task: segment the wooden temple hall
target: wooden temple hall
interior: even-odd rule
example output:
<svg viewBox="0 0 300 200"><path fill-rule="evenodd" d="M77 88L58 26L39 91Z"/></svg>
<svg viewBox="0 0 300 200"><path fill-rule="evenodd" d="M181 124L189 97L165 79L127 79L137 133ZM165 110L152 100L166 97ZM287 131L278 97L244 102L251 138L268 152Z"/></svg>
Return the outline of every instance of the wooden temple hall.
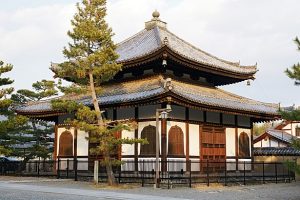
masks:
<svg viewBox="0 0 300 200"><path fill-rule="evenodd" d="M138 125L136 130L121 132L119 136L125 138L147 138L149 144L123 145L119 153L118 158L125 161L133 161L130 170L140 171L138 162L143 160L148 161L155 161L156 137L156 110L171 105L171 110L166 118L159 117L159 137L160 157L161 161L231 161L237 164L227 165L227 170L240 170L237 161L253 161L253 123L262 121L275 120L278 116L278 104L263 103L222 90L218 86L236 83L253 79L257 69L256 65L250 66L244 66L237 62L232 62L221 59L206 52L181 39L167 29L167 23L159 19L159 13L155 11L151 20L145 23L145 28L141 31L117 45L118 60L123 66L123 70L116 75L113 80L106 83L102 92L99 97L104 114L107 119L117 120L130 119L135 120ZM71 159L75 158L82 161L93 160L93 156L88 153L91 145L86 138L89 134L73 128L67 129L64 124L66 114L52 109L49 101L26 104L17 110L18 114L55 122L55 131L54 158ZM92 107L92 101L84 99L86 100L78 100ZM186 170L186 165L182 164L173 167ZM191 170L201 170L201 166L193 165ZM57 65L53 64L51 68L54 73ZM86 164L78 167L82 169L87 168ZM149 170L155 169L153 165Z"/></svg>

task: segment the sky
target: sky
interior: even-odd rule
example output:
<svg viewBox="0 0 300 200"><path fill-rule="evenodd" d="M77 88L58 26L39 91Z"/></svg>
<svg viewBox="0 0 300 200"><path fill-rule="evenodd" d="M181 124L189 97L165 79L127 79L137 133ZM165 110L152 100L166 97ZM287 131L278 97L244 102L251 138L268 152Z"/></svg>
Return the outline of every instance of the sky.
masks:
<svg viewBox="0 0 300 200"><path fill-rule="evenodd" d="M293 40L296 36L300 36L300 0L166 0L107 0L107 21L115 33L114 41L119 42L144 29L144 23L152 18L152 13L156 8L160 13L160 19L166 22L169 30L188 42L209 53L223 59L236 62L240 61L241 65L253 65L257 63L258 69L255 80L248 87L245 82L221 87L224 89L242 96L265 102L279 103L283 106L289 106L293 104L300 105L300 86L295 86L293 81L285 75L284 70L296 63L300 62L300 54ZM64 61L62 50L67 44L69 39L66 33L71 28L70 21L76 11L75 3L80 0L0 0L0 60L14 64L14 70L7 75L15 80L14 85L16 89L30 88L33 82L44 79L52 79L53 74L49 69L51 62L60 62Z"/></svg>

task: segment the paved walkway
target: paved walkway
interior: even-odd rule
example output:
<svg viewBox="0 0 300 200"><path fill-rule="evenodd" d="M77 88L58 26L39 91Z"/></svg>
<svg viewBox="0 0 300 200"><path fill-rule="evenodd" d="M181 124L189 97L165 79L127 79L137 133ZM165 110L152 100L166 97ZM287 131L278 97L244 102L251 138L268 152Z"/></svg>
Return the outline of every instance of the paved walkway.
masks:
<svg viewBox="0 0 300 200"><path fill-rule="evenodd" d="M60 194L66 197L63 197L69 199L74 199L75 198L71 196L81 196L81 199L84 199L86 197L91 197L101 199L105 199L130 200L141 200L139 199L148 200L161 200L160 196L145 195L137 194L122 193L109 191L102 191L83 189L76 189L60 187L44 186L27 184L23 183L25 182L16 184L16 182L10 182L12 181L8 182L0 182L0 189L1 193L7 191L13 191L16 195L15 199L16 198L21 198L17 196L19 190L20 191L29 191L35 193L44 193L45 196L47 196L47 193L56 194ZM175 198L165 198L163 199L170 200L175 200ZM1 195L0 198L2 200L4 196L5 195ZM32 199L36 199L33 194Z"/></svg>
<svg viewBox="0 0 300 200"><path fill-rule="evenodd" d="M39 200L49 200L58 199L65 200L69 199L76 200L115 199L146 199L144 200L153 199L164 199L168 200L183 199L195 199L212 200L216 199L229 200L280 200L284 199L293 200L300 200L300 182L273 184L223 187L219 185L215 185L211 187L206 187L204 184L194 188L179 187L168 190L169 189L154 189L150 186L146 187L135 186L130 189L120 189L96 188L93 184L86 182L76 182L72 180L64 180L36 178L4 177L0 177L0 200L26 200L30 199Z"/></svg>

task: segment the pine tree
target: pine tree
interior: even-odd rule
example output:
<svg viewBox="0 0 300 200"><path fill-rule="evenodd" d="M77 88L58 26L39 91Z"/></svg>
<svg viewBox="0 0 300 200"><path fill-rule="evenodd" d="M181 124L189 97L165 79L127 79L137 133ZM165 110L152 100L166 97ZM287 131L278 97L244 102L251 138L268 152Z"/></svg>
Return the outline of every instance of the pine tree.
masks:
<svg viewBox="0 0 300 200"><path fill-rule="evenodd" d="M299 63L292 65L291 69L286 69L285 73L286 73L288 77L294 80L295 85L300 85L300 63ZM300 121L300 111L299 109L295 109L291 111L280 111L283 119L293 121ZM297 173L300 174L300 166L293 162L288 162L289 167ZM299 139L295 139L292 143L292 146L297 149L300 150L300 141ZM300 51L300 41L298 37L296 37L294 41L295 42L297 46L297 50Z"/></svg>
<svg viewBox="0 0 300 200"><path fill-rule="evenodd" d="M285 73L289 76L288 77L295 80L295 84L298 85L300 84L300 63L296 63L298 64L294 64L291 68L292 69L286 69ZM300 51L300 42L298 37L296 37L294 41L296 43L298 51Z"/></svg>
<svg viewBox="0 0 300 200"><path fill-rule="evenodd" d="M9 98L11 93L14 91L14 88L9 86L14 82L9 78L2 78L3 74L10 72L14 67L10 64L6 64L2 61L0 61L0 88L1 86L0 93L0 113L1 117L0 124L0 155L10 155L13 151L12 145L17 144L17 136L26 125L27 123L27 118L23 116L16 116L12 108L13 101Z"/></svg>
<svg viewBox="0 0 300 200"><path fill-rule="evenodd" d="M50 147L51 141L50 135L54 132L53 125L43 121L32 118L30 118L26 128L22 130L22 137L19 138L19 143L24 145L29 144L29 146L22 151L18 151L18 149L15 149L14 154L15 155L23 158L23 163L26 164L30 159L37 158L41 158L45 159L48 158L51 151ZM17 104L24 104L30 102L35 102L49 98L59 94L57 88L56 90L56 85L54 81L42 80L43 81L38 81L32 84L33 90L24 89L18 90L16 94L12 94L11 99Z"/></svg>
<svg viewBox="0 0 300 200"><path fill-rule="evenodd" d="M71 22L73 29L67 33L72 40L67 47L64 48L63 53L68 60L60 64L55 70L58 77L70 80L76 84L68 88L63 88L64 93L79 93L83 96L88 96L91 98L92 108L82 105L70 100L57 100L52 102L53 108L63 110L70 112L75 112L75 119L67 122L77 128L85 131L89 133L89 140L99 145L91 150L91 153L100 155L104 156L101 162L106 168L108 179L108 184L112 185L116 184L115 178L112 169L113 164L121 164L117 161L112 159L112 155L116 148L122 144L131 144L135 142L143 142L143 140L135 140L116 138L115 133L122 130L128 130L133 128L133 124L124 124L116 122L114 123L106 121L102 116L99 104L101 104L97 96L101 91L101 84L113 78L115 74L121 70L121 65L116 62L118 56L115 51L116 47L113 42L111 37L113 36L112 30L105 21L106 11L106 0L83 0L81 4L77 3L77 12Z"/></svg>
<svg viewBox="0 0 300 200"><path fill-rule="evenodd" d="M294 64L290 69L288 67L285 71L288 77L294 80L295 85L299 85L300 83L300 63L296 63L298 64ZM300 111L299 109L295 109L291 111L280 111L281 114L283 119L288 120L294 120L299 121L300 119ZM294 40L295 44L296 43L298 51L300 51L300 42L298 37L297 36Z"/></svg>

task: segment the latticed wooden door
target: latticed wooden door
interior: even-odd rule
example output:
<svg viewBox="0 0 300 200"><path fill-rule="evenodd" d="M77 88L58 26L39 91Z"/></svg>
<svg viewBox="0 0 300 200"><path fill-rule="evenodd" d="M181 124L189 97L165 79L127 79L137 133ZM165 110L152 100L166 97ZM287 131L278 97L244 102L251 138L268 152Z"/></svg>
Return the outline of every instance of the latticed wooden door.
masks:
<svg viewBox="0 0 300 200"><path fill-rule="evenodd" d="M221 127L207 126L203 126L202 128L200 140L201 150L200 155L201 153L201 159L202 163L201 168L204 172L208 169L211 171L221 171L225 169L226 149L226 141L225 128ZM209 165L207 167L207 160L209 161Z"/></svg>

